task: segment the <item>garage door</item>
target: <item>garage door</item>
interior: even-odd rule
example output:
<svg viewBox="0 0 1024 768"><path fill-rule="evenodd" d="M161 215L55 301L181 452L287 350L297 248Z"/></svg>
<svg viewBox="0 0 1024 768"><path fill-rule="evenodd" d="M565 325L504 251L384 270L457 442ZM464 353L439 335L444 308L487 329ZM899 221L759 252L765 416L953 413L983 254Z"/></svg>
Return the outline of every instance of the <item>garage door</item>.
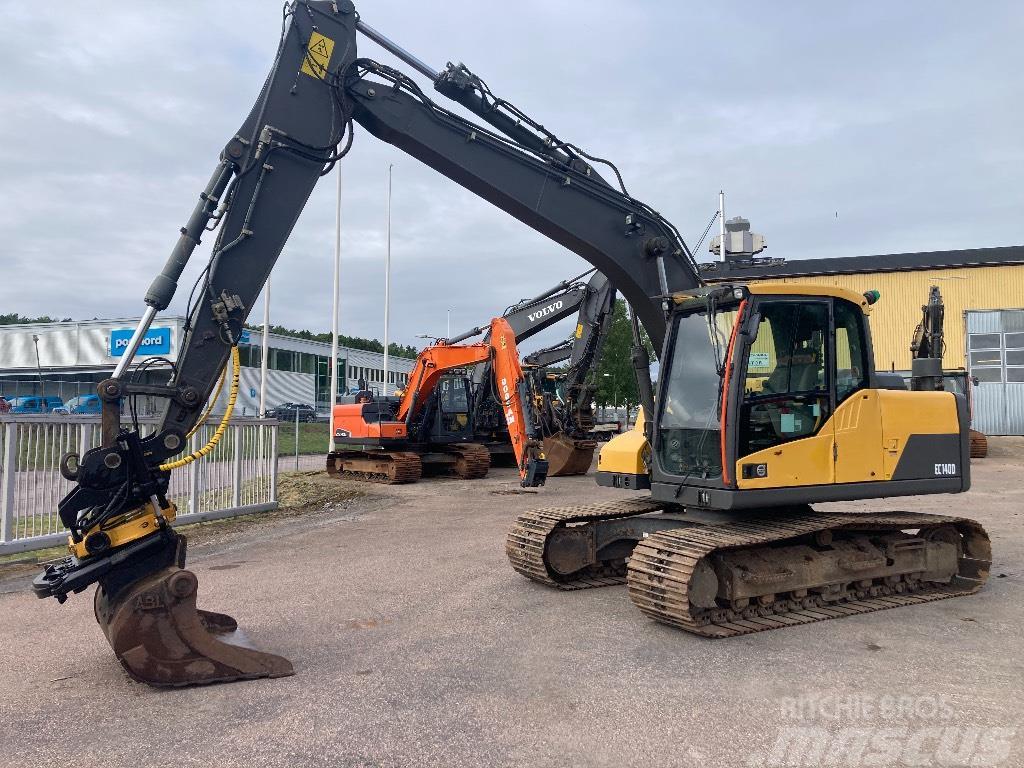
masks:
<svg viewBox="0 0 1024 768"><path fill-rule="evenodd" d="M1024 435L1024 310L1002 310L998 311L967 311L967 349L969 371L979 384L973 388L974 404L973 420L975 429L994 435Z"/></svg>

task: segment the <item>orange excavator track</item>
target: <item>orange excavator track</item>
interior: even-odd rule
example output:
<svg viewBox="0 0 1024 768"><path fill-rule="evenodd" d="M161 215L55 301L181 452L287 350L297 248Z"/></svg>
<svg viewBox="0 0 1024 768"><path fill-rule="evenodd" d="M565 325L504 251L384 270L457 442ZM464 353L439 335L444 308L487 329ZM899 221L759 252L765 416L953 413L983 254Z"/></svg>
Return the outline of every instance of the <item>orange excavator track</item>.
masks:
<svg viewBox="0 0 1024 768"><path fill-rule="evenodd" d="M359 480L387 484L406 484L418 481L423 476L421 457L415 452L387 451L374 452L354 450L339 450L328 454L326 462L327 473L334 477L348 477Z"/></svg>

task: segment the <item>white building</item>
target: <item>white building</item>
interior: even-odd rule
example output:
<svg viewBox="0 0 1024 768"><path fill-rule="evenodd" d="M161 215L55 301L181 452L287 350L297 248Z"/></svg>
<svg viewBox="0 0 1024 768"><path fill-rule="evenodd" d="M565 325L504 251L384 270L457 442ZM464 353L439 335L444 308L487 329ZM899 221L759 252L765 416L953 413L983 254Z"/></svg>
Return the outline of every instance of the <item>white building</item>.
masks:
<svg viewBox="0 0 1024 768"><path fill-rule="evenodd" d="M57 395L65 401L82 394L94 394L96 384L110 375L139 320L135 318L0 326L0 394L8 399L21 395ZM274 334L269 335L267 395L268 408L287 401L314 404L319 412L326 413L330 402L330 344ZM392 392L406 382L415 361L389 355L388 384L383 381L383 354L340 346L338 351L339 393L352 391L362 379L369 390ZM166 381L168 364L177 362L185 318L180 316L160 317L150 330L136 358L137 364L151 359L152 372L142 374L144 381ZM240 344L241 384L236 408L239 415L254 415L258 412L262 337L261 331L246 331Z"/></svg>

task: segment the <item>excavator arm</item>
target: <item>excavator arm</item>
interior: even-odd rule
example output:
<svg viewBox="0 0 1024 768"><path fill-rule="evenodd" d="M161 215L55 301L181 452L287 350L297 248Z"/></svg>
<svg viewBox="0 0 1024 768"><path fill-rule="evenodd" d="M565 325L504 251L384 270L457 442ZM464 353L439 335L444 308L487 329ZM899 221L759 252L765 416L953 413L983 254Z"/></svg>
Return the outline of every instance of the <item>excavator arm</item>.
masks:
<svg viewBox="0 0 1024 768"><path fill-rule="evenodd" d="M523 372L521 368L513 331L506 320L497 317L492 323L490 342L493 352L493 369L497 395L502 408L524 488L542 485L547 475L548 463L540 451L539 436L529 408L529 395Z"/></svg>
<svg viewBox="0 0 1024 768"><path fill-rule="evenodd" d="M418 356L403 392L396 415L399 420L408 422L432 395L443 375L453 369L479 364L489 359L491 355L490 345L483 343L457 346L440 343L425 348Z"/></svg>
<svg viewBox="0 0 1024 768"><path fill-rule="evenodd" d="M943 380L942 359L945 351L944 332L944 304L939 286L931 286L927 303L922 306L922 319L913 332L910 347L912 362L911 389L931 391L943 389Z"/></svg>
<svg viewBox="0 0 1024 768"><path fill-rule="evenodd" d="M110 379L98 385L103 405L101 447L61 460L62 473L77 485L59 504L60 518L69 530L71 556L46 568L33 582L37 595L61 600L98 582L95 615L128 673L154 685L173 685L291 674L291 665L280 657L232 647L216 638L234 627L230 617L196 611L196 577L184 569L185 543L170 525L176 511L167 494L170 472L211 450L230 414L230 407L212 441L198 451L176 460L230 358L233 370L231 389L237 391L238 343L245 322L314 187L352 147L354 122L577 254L604 273L629 302L659 350L666 334L667 295L701 285L691 255L676 229L654 209L629 195L615 167L562 140L508 102L494 96L485 83L460 64L438 73L363 23L349 0L295 0L285 6L285 22L273 66L250 113L225 146L164 267L144 296L147 308ZM156 315L169 306L188 261L204 236L216 230L210 258L189 296L186 327L172 376L166 386L131 383L132 362ZM357 55L356 32L362 32L433 81L434 89L492 126L487 128L437 105L404 73ZM145 437L137 424L121 427L119 402L138 394L165 398L167 404L159 430ZM618 179L614 188L594 168L605 165Z"/></svg>
<svg viewBox="0 0 1024 768"><path fill-rule="evenodd" d="M536 352L526 358L528 383L543 436L545 453L550 463L552 476L585 474L590 468L597 445L589 434L593 426L592 403L595 388L594 373L612 321L616 292L610 281L598 272L591 281L589 299L581 306L573 336L564 344ZM563 360L570 361L565 371L549 374L545 368ZM555 378L560 383L558 397L544 385L547 378ZM646 370L650 363L641 360L641 367Z"/></svg>

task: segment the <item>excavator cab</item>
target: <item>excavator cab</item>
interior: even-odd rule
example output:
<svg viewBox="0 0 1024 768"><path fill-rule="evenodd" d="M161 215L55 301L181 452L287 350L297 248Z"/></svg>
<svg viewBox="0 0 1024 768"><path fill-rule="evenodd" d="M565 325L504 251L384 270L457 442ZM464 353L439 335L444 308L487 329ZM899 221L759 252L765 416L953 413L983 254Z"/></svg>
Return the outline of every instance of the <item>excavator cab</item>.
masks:
<svg viewBox="0 0 1024 768"><path fill-rule="evenodd" d="M617 487L650 488L655 499L719 510L790 506L845 499L963 491L969 487L968 413L965 398L949 392L913 392L895 389L874 371L868 315L877 294L864 295L831 286L761 284L720 287L677 296L663 356L649 464L639 463L610 443L608 459L599 463L598 483Z"/></svg>
<svg viewBox="0 0 1024 768"><path fill-rule="evenodd" d="M471 441L474 435L473 412L473 402L470 379L466 369L456 369L442 377L424 410L422 425L424 436L434 442L442 443Z"/></svg>

